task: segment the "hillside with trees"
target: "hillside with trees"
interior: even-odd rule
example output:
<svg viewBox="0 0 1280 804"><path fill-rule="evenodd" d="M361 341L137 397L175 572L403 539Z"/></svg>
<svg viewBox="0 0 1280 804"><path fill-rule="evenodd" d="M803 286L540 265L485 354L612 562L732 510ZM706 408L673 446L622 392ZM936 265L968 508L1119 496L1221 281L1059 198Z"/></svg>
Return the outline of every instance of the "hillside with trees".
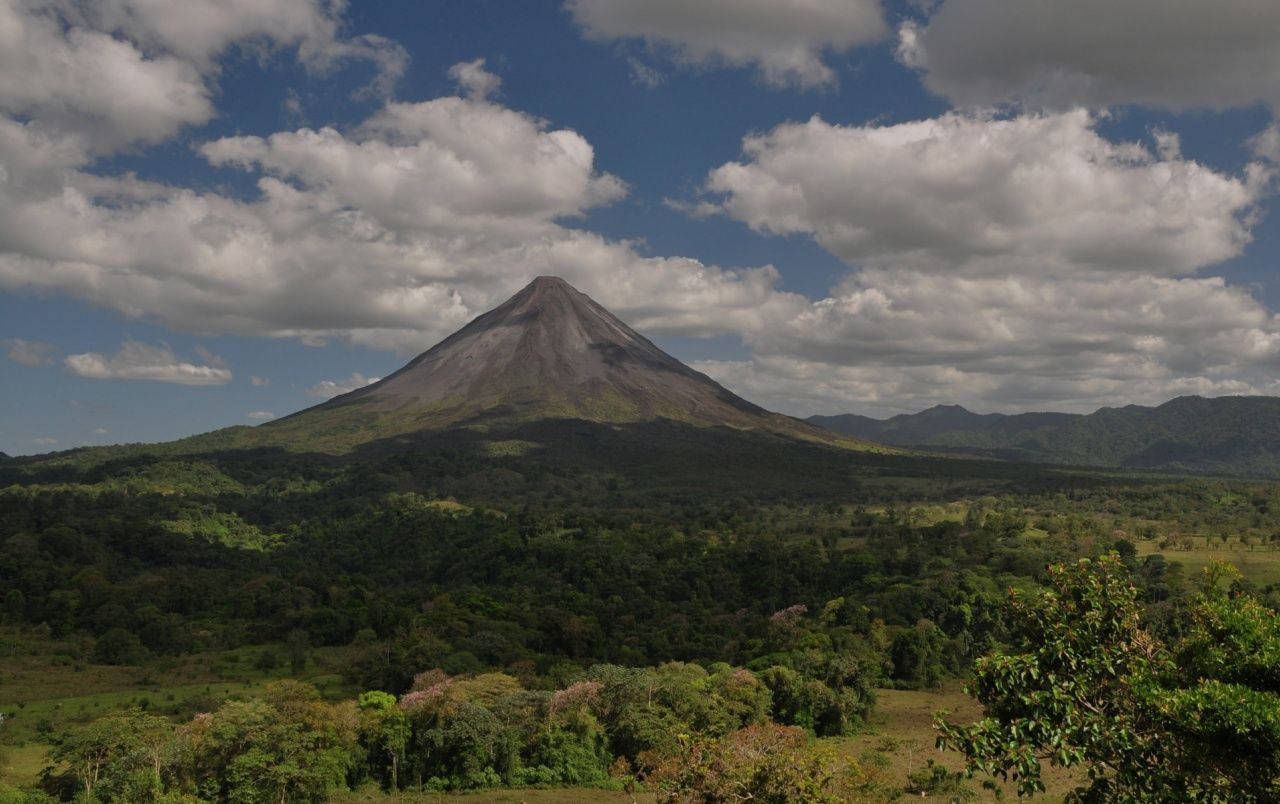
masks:
<svg viewBox="0 0 1280 804"><path fill-rule="evenodd" d="M961 452L1011 460L1099 467L1122 467L1204 474L1220 474L1274 478L1280 476L1280 398L1235 396L1211 398L1186 395L1154 407L1131 405L1119 408L1103 408L1089 415L1057 413L975 414L959 406L937 406L915 414L904 414L881 420L856 415L812 416L807 421L835 432L892 445Z"/></svg>

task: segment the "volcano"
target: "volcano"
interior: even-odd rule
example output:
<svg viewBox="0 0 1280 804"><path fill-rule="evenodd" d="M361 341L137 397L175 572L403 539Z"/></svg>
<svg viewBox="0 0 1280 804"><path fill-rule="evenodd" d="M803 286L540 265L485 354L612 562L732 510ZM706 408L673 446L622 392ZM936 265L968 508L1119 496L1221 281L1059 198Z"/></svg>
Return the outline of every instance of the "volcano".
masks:
<svg viewBox="0 0 1280 804"><path fill-rule="evenodd" d="M401 434L464 427L492 430L547 419L619 424L663 420L697 426L757 430L809 441L832 442L844 439L794 418L773 413L747 401L661 350L595 301L558 277L540 276L498 307L476 318L387 378L254 430L274 441L312 440L317 446L350 445Z"/></svg>

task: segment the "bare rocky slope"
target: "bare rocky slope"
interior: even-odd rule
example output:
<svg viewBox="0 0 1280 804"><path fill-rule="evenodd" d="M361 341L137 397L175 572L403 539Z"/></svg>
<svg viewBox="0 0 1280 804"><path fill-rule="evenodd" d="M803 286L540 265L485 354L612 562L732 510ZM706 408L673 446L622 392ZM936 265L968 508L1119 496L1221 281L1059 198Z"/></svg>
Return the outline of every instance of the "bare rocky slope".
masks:
<svg viewBox="0 0 1280 804"><path fill-rule="evenodd" d="M262 444L307 442L324 449L352 447L382 437L460 427L500 429L537 420L558 419L620 424L665 420L691 425L761 431L798 439L855 447L861 443L750 403L667 354L586 295L558 277L540 276L503 304L482 315L383 380L253 430Z"/></svg>

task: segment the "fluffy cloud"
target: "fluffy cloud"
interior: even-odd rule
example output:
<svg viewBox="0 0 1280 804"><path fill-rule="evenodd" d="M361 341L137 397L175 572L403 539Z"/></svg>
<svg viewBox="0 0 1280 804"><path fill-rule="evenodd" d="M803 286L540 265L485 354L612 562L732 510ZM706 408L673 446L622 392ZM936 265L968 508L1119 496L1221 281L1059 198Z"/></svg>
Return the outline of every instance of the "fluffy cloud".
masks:
<svg viewBox="0 0 1280 804"><path fill-rule="evenodd" d="M124 343L116 354L108 357L98 353L69 354L63 361L67 371L77 376L95 379L114 379L147 380L194 386L222 385L232 380L232 373L225 367L195 364L179 359L167 345L153 346L130 340Z"/></svg>
<svg viewBox="0 0 1280 804"><path fill-rule="evenodd" d="M501 85L500 77L484 68L485 60L481 58L468 62L462 62L454 65L448 70L449 77L455 81L467 97L482 100L497 92Z"/></svg>
<svg viewBox="0 0 1280 804"><path fill-rule="evenodd" d="M301 128L264 137L229 137L202 144L197 153L212 164L250 172L259 192L250 198L91 173L90 153L168 136L208 111L174 102L111 121L86 145L95 102L71 83L24 102L21 87L0 88L0 193L0 288L63 292L124 314L192 332L326 339L418 352L541 274L562 275L644 331L659 335L740 335L752 357L702 368L761 401L795 412L930 404L941 399L1019 407L1075 407L1118 398L1155 401L1174 392L1264 390L1275 373L1278 323L1243 291L1196 274L1245 248L1256 203L1269 190L1270 168L1255 166L1239 177L1216 172L1179 157L1174 138L1161 135L1153 146L1108 143L1083 111L1001 118L957 114L899 126L839 127L815 119L747 139L743 159L712 171L698 209L739 219L760 232L811 236L850 264L851 276L817 303L781 290L775 268L725 269L680 257L644 257L635 246L573 227L574 218L624 196L624 182L596 169L594 148L581 135L488 100L498 83L479 61L453 69L464 96L386 105L351 130ZM233 42L288 46L316 70L345 56L335 28L281 28L294 17L245 17L255 35L231 25L183 42L179 22L118 12L142 6L124 1L80 11L80 22L48 28L49 47L71 48L73 31L108 32L125 71L179 70L161 82L207 103L219 55ZM127 342L118 355L74 354L65 363L74 373L200 383L229 382L231 373L211 356L189 364L163 348ZM795 70L762 49L731 51L663 34L620 33L668 43L685 59L757 64L776 79L820 84L828 75L819 55L855 39L801 38ZM318 383L308 392L327 398L371 381L360 375ZM38 34L53 6L23 6L18 24ZM763 31L763 4L735 3L733 12ZM704 13L657 2L634 7L635 14ZM624 4L579 2L572 10L616 8ZM1255 145L1261 159L1272 147L1261 137ZM293 6L264 2L262 13ZM811 13L838 5L814 1Z"/></svg>
<svg viewBox="0 0 1280 804"><path fill-rule="evenodd" d="M251 170L258 176L259 198L249 201L124 178L102 178L76 169L55 140L16 124L0 126L0 163L16 165L7 183L0 183L0 288L33 288L70 293L91 302L190 331L297 337L313 343L335 336L371 346L419 351L505 298L537 274L559 274L643 326L675 334L714 334L761 326L769 310L803 301L774 291L779 275L770 267L732 272L681 258L643 258L630 246L561 223L624 194L622 181L594 169L594 149L581 135L481 99L445 97L420 103L390 103L348 135L332 129L302 129L264 137L231 137L204 144L199 152L215 164Z"/></svg>
<svg viewBox="0 0 1280 804"><path fill-rule="evenodd" d="M710 172L704 198L687 207L701 214L726 214L764 233L810 235L854 269L827 297L745 336L751 359L702 363L699 368L753 399L794 412L854 410L887 414L952 400L980 408L1088 410L1117 400L1157 402L1180 393L1275 393L1280 354L1280 321L1244 290L1195 273L1240 253L1247 243L1256 205L1271 191L1271 169L1252 164L1241 177L1221 174L1180 158L1175 137L1158 133L1154 148L1109 142L1097 135L1088 113L1074 112L1002 118L955 115L895 126L839 127L814 119L746 139L743 159Z"/></svg>
<svg viewBox="0 0 1280 804"><path fill-rule="evenodd" d="M57 346L44 342L14 338L0 340L0 347L6 350L8 358L24 366L33 367L53 364L53 355L57 352Z"/></svg>
<svg viewBox="0 0 1280 804"><path fill-rule="evenodd" d="M598 40L641 39L649 45L667 50L679 62L690 64L725 64L735 66L755 66L769 85L780 87L789 85L810 88L833 83L836 75L823 60L824 51L842 51L881 39L888 32L877 0L705 0L693 3L682 0L567 0L566 7L587 37Z"/></svg>
<svg viewBox="0 0 1280 804"><path fill-rule="evenodd" d="M1251 139L1249 144L1255 156L1280 165L1280 123L1272 125Z"/></svg>
<svg viewBox="0 0 1280 804"><path fill-rule="evenodd" d="M31 439L32 443L39 446L50 446L58 444L58 439L51 437L38 437Z"/></svg>
<svg viewBox="0 0 1280 804"><path fill-rule="evenodd" d="M306 393L310 396L327 399L353 391L379 381L379 377L366 377L358 372L354 372L348 378L340 380L323 380L307 389Z"/></svg>
<svg viewBox="0 0 1280 804"><path fill-rule="evenodd" d="M752 399L797 412L835 412L855 404L862 412L895 413L946 401L981 408L1090 410L1115 401L1157 403L1177 394L1275 393L1275 371L1280 364L1280 322L1253 298L1219 279L1174 279L1139 275L1056 279L1018 276L969 278L911 271L863 270L805 312L754 339L752 360L704 363L699 368Z"/></svg>
<svg viewBox="0 0 1280 804"><path fill-rule="evenodd" d="M1032 105L1064 108L1080 104L1097 107L1134 103L1181 109L1280 104L1280 4L1258 0L1218 0L1214 2L1169 2L1165 0L944 0L923 25L907 24L900 32L899 56L905 63L923 70L926 87L959 105L970 106L1019 101Z"/></svg>
<svg viewBox="0 0 1280 804"><path fill-rule="evenodd" d="M705 184L710 199L695 207L702 213L720 212L770 234L811 233L823 246L849 263L991 274L1134 270L1167 275L1185 274L1239 254L1249 239L1250 212L1269 188L1269 172L1256 165L1243 177L1225 175L1177 156L1175 141L1164 135L1156 154L1136 143L1116 144L1098 135L1088 112L1079 111L1001 119L955 114L892 126L839 127L814 118L805 123L784 125L744 141L744 160L714 169Z"/></svg>
<svg viewBox="0 0 1280 804"><path fill-rule="evenodd" d="M130 143L155 143L169 138L186 125L202 124L213 117L213 81L217 73L217 57L234 44L265 49L276 47L296 48L300 61L313 71L326 71L349 59L371 60L380 68L375 89L385 92L405 67L405 52L392 42L373 37L345 40L339 36L340 23L331 6L307 0L106 0L89 4L60 0L0 0L0 110L14 120L24 120L47 135L72 140L87 153L107 153Z"/></svg>
<svg viewBox="0 0 1280 804"><path fill-rule="evenodd" d="M500 223L521 228L613 201L625 194L625 185L614 176L593 172L594 151L585 139L571 130L549 130L537 119L493 104L457 98L444 98L422 103L392 103L362 125L352 138L330 128L273 134L270 138L232 136L203 145L200 152L214 164L259 167L270 175L299 182L316 196L310 202L359 209L378 227L396 233L435 228L466 232ZM282 197L285 189L266 184L262 191Z"/></svg>
<svg viewBox="0 0 1280 804"><path fill-rule="evenodd" d="M247 414L247 418L256 421L263 421L275 418L275 414L269 411L252 411Z"/></svg>

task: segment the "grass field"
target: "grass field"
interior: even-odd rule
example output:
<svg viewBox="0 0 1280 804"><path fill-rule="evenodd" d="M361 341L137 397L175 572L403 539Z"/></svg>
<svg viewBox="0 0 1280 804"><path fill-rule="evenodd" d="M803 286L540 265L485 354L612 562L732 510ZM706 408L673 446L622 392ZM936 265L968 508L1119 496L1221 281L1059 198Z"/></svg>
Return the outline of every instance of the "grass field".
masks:
<svg viewBox="0 0 1280 804"><path fill-rule="evenodd" d="M48 738L70 725L94 719L115 710L136 707L182 720L214 708L225 699L252 695L271 680L285 676L285 667L269 673L254 668L254 661L262 654L263 647L199 654L155 662L145 667L124 667L87 664L74 658L78 647L73 643L22 636L9 629L0 630L0 711L5 717L0 735L0 782L18 786L33 785L46 764ZM331 696L352 694L343 687L338 671L345 661L343 649L314 650L304 678Z"/></svg>
<svg viewBox="0 0 1280 804"><path fill-rule="evenodd" d="M1139 556L1161 553L1168 561L1182 564L1187 578L1194 580L1211 561L1224 561L1235 566L1245 578L1260 586L1280 582L1280 550L1261 547L1250 549L1235 542L1228 542L1226 546L1208 546L1203 538L1195 538L1191 549L1182 549L1175 547L1161 549L1156 542L1140 542L1137 546Z"/></svg>
<svg viewBox="0 0 1280 804"><path fill-rule="evenodd" d="M48 754L47 746L37 743L25 743L21 745L0 745L0 781L19 787L34 785L38 781L40 772L46 765Z"/></svg>
<svg viewBox="0 0 1280 804"><path fill-rule="evenodd" d="M981 708L977 701L964 694L958 682L950 682L939 690L908 691L904 690L877 690L877 704L866 734L831 740L852 755L884 788L900 790L907 785L909 774L924 769L930 760L955 772L963 768L962 758L956 753L939 751L935 746L934 713L947 710L952 721L963 723L971 722L981 717ZM1050 802L1062 800L1066 793L1081 783L1084 773L1047 767L1043 771L1047 793L1031 800ZM976 778L962 781L963 788L978 801L997 800L999 794L982 786L983 779ZM904 800L950 801L967 794L950 793L936 796L904 795ZM1000 785L1000 795L1005 799L1017 799L1014 785Z"/></svg>

